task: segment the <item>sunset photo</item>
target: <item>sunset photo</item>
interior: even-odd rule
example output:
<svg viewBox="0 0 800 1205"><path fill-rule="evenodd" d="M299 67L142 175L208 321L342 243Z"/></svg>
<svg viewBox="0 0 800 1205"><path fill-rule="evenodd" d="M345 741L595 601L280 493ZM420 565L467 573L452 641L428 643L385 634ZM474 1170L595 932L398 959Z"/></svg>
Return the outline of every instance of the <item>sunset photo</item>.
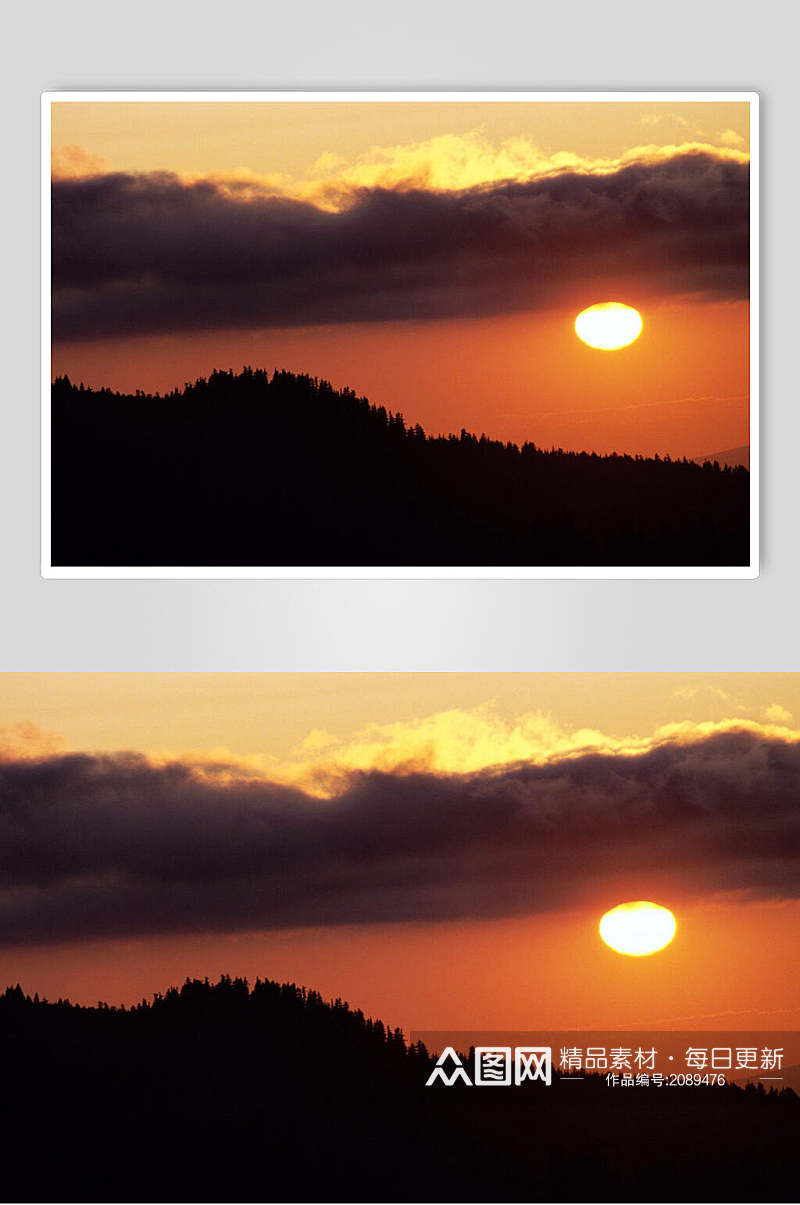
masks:
<svg viewBox="0 0 800 1205"><path fill-rule="evenodd" d="M800 1119L800 875L800 673L294 673L0 673L0 811L3 827L0 911L0 1048L3 1070L4 1175L9 1200L450 1201L794 1201Z"/></svg>
<svg viewBox="0 0 800 1205"><path fill-rule="evenodd" d="M757 123L757 95L750 93L367 93L59 93L44 95L44 226L43 573L47 576L541 575L755 576L757 543L755 363Z"/></svg>

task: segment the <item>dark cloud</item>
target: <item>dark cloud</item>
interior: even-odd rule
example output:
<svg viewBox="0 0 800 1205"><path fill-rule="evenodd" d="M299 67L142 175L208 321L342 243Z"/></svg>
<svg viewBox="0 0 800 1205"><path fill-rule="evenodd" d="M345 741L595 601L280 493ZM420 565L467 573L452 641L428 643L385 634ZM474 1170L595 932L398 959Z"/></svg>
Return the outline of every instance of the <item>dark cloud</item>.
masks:
<svg viewBox="0 0 800 1205"><path fill-rule="evenodd" d="M355 193L348 208L330 213L303 201L273 197L247 198L208 181L184 183L171 173L109 174L82 179L56 179L53 185L53 329L56 338L71 339L132 333L496 314L570 301L590 303L601 285L603 298L623 286L631 299L677 294L730 298L747 296L749 253L749 168L699 151L652 164L634 164L607 175L568 173L551 178L445 193L414 189L366 189Z"/></svg>
<svg viewBox="0 0 800 1205"><path fill-rule="evenodd" d="M293 788L220 774L199 774L185 764L155 767L138 755L62 756L0 764L0 942L5 944L96 936L522 914L597 898L608 888L628 885L631 899L663 889L680 894L732 889L775 898L800 896L800 745L742 731L716 734L689 744L668 744L634 757L595 753L538 766L526 764L466 775L364 773L357 776L334 799L318 801Z"/></svg>

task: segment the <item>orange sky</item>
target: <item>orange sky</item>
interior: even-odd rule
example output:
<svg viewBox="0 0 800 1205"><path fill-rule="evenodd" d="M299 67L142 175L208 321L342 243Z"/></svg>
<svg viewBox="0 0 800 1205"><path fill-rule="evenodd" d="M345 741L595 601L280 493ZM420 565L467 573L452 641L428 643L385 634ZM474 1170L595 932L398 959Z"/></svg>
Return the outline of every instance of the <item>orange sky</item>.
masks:
<svg viewBox="0 0 800 1205"><path fill-rule="evenodd" d="M63 341L54 346L53 372L93 386L166 391L217 368L239 368L244 364L306 372L352 388L434 433L469 429L499 438L569 448L694 457L749 443L748 303L657 297L647 280L631 278L622 266L590 281L572 306L487 318L370 322L275 329L211 330ZM338 204L336 189L363 186L404 187L411 181L442 190L485 185L507 178L527 179L567 169L602 173L631 160L652 161L692 147L743 160L750 144L747 105L742 103L576 104L314 104L54 104L53 156L59 176L116 171L170 170L189 180L208 178L307 199L324 206ZM577 309L612 298L641 308L645 329L637 342L617 352L597 351L579 343L572 326Z"/></svg>
<svg viewBox="0 0 800 1205"><path fill-rule="evenodd" d="M492 1029L641 1027L715 1029L800 1028L800 994L795 953L800 935L800 902L729 902L684 906L670 898L678 919L679 933L667 949L649 958L626 958L606 948L595 931L600 914L586 910L502 921L288 930L280 932L126 939L0 950L0 984L21 982L27 992L92 1004L99 999L131 1003L190 977L229 974L299 982L406 1029Z"/></svg>
<svg viewBox="0 0 800 1205"><path fill-rule="evenodd" d="M800 935L800 901L785 897L745 899L741 892L699 890L680 864L666 861L663 871L642 874L620 838L618 859L601 885L591 886L569 906L501 919L299 926L269 932L248 930L18 944L0 949L0 979L53 998L62 994L88 1004L99 998L130 1002L192 975L242 974L300 981L409 1029L630 1026L656 1024L676 1028L789 1028L800 1025L800 984L794 955ZM0 758L13 761L71 751L141 749L157 762L177 757L201 767L203 759L224 760L244 773L300 786L318 796L319 808L354 769L376 767L402 775L412 767L444 775L573 755L590 750L622 756L739 727L789 743L800 740L800 674L645 674L149 675L0 675ZM605 909L630 898L652 898L674 910L679 928L673 944L651 958L624 958L605 947L595 929Z"/></svg>
<svg viewBox="0 0 800 1205"><path fill-rule="evenodd" d="M339 387L350 386L434 434L467 429L497 438L566 448L692 457L749 444L748 304L740 302L643 306L644 331L634 344L612 353L582 345L573 332L573 312L551 312L487 319L308 327L290 330L156 335L56 345L52 372L92 386L165 391L220 367L263 366L323 376ZM634 288L624 294L629 304L636 301Z"/></svg>

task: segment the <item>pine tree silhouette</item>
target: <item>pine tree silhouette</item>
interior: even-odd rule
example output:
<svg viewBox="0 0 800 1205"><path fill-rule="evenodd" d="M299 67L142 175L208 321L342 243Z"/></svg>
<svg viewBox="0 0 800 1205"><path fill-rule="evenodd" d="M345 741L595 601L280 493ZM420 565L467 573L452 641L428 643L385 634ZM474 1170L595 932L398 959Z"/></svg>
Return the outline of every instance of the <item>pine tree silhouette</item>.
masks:
<svg viewBox="0 0 800 1205"><path fill-rule="evenodd" d="M253 984L224 974L216 984L194 979L129 1009L102 1004L92 1008L30 999L17 984L0 997L0 1058L4 1088L0 1102L4 1196L21 1201L533 1201L794 1201L800 1168L800 1100L794 1093L723 1087L610 1092L601 1076L587 1076L580 1090L536 1085L492 1092L461 1086L424 1088L435 1062L421 1044L408 1045L401 1034L339 1000L327 1002L314 990L260 978Z"/></svg>
<svg viewBox="0 0 800 1205"><path fill-rule="evenodd" d="M58 378L52 390L52 546L55 565L454 566L697 566L746 565L749 560L749 474L746 469L652 457L547 451L527 442L520 447L467 432L435 438L349 389L336 390L325 380L276 371L273 375L247 366L241 373L216 372L166 396L93 391Z"/></svg>

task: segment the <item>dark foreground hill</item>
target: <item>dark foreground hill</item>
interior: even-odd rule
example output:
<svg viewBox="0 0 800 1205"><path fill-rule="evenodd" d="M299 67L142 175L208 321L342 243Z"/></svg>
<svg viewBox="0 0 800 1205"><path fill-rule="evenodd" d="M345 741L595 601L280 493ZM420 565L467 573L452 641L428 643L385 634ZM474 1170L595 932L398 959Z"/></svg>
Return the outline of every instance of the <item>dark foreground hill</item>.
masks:
<svg viewBox="0 0 800 1205"><path fill-rule="evenodd" d="M341 1003L326 1004L317 993L264 980L254 985L224 977L215 985L193 980L133 1009L87 1008L28 999L18 987L0 997L1 1130L4 1199L28 1201L794 1201L800 1168L800 1101L794 1093L727 1087L613 1090L594 1075L579 1083L528 1084L518 1088L424 1087L434 1062L423 1048L407 1046L401 1035Z"/></svg>
<svg viewBox="0 0 800 1205"><path fill-rule="evenodd" d="M52 549L54 565L207 566L741 566L749 563L749 474L743 469L653 458L544 451L529 443L520 447L470 435L433 437L354 393L305 376L247 370L238 375L220 372L164 397L84 390L61 377L52 388Z"/></svg>

